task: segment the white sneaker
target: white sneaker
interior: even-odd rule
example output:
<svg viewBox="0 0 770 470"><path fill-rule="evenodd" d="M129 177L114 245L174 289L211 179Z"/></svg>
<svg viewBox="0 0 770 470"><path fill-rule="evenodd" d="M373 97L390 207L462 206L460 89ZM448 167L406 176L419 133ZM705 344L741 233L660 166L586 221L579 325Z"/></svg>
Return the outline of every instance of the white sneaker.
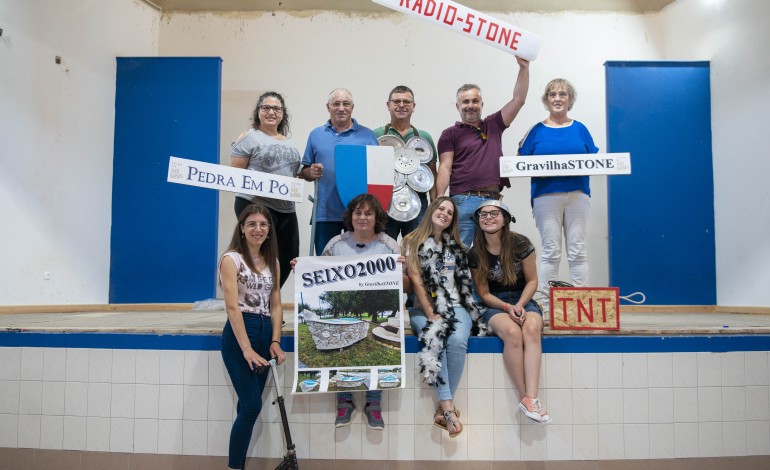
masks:
<svg viewBox="0 0 770 470"><path fill-rule="evenodd" d="M530 399L532 400L529 407L523 403L527 398L526 396L519 404L520 410L532 421L539 424L546 424L551 421L551 417L547 413L543 404L536 398Z"/></svg>

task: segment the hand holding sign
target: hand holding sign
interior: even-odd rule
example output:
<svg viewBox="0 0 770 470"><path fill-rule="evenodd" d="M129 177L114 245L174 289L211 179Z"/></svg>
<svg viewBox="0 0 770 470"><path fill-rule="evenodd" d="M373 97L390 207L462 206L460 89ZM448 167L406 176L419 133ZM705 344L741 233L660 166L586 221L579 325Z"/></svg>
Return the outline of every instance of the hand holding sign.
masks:
<svg viewBox="0 0 770 470"><path fill-rule="evenodd" d="M180 158L171 156L169 162L167 181L173 183L246 194L302 203L304 191L304 182L295 178L254 171Z"/></svg>
<svg viewBox="0 0 770 470"><path fill-rule="evenodd" d="M631 162L629 153L609 153L607 154L580 154L568 155L504 156L500 158L500 177L527 177L593 175L626 175L631 174Z"/></svg>
<svg viewBox="0 0 770 470"><path fill-rule="evenodd" d="M540 37L523 29L510 25L490 16L471 9L450 0L371 0L394 10L422 18L433 23L453 30L457 32L527 60L536 60L541 41Z"/></svg>

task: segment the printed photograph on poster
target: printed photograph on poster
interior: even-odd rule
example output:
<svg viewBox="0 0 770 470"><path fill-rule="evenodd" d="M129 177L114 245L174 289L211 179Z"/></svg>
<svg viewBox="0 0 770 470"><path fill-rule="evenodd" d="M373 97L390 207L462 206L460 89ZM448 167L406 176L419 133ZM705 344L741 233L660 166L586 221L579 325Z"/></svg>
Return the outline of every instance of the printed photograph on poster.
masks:
<svg viewBox="0 0 770 470"><path fill-rule="evenodd" d="M368 369L357 369L335 370L330 371L330 375L328 391L344 391L369 390L371 383L372 370Z"/></svg>
<svg viewBox="0 0 770 470"><path fill-rule="evenodd" d="M315 392L319 391L322 380L323 372L319 370L308 370L297 374L298 385L294 388L296 392Z"/></svg>
<svg viewBox="0 0 770 470"><path fill-rule="evenodd" d="M402 266L396 262L397 255L375 255L369 256L321 257L300 257L295 267L295 371L294 393L329 392L343 390L368 390L403 387L404 351Z"/></svg>
<svg viewBox="0 0 770 470"><path fill-rule="evenodd" d="M382 368L378 370L378 379L377 388L380 389L396 388L400 386L403 382L402 376L403 376L401 367L395 368Z"/></svg>

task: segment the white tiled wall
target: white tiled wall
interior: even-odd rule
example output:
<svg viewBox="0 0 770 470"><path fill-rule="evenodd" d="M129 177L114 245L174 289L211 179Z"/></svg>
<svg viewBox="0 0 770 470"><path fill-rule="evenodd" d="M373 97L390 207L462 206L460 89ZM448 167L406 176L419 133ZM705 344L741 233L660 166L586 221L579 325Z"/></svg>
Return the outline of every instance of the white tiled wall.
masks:
<svg viewBox="0 0 770 470"><path fill-rule="evenodd" d="M634 459L760 455L770 454L770 363L767 352L623 354L544 354L539 392L554 420L547 426L533 425L518 412L516 395L499 354L468 354L466 371L455 399L466 430L455 440L431 423L435 408L433 390L415 382L414 354L407 355L408 380L406 389L387 392L382 396L386 431L369 430L358 412L351 427L334 429L335 402L332 395L290 395L291 374L282 377L291 433L300 458L398 460L559 460ZM236 398L218 351L177 351L39 348L0 348L0 446L9 447L194 455L226 455ZM264 399L264 408L253 437L251 456L279 457L286 451L278 407L271 404L276 394L271 386ZM358 410L362 409L361 396L356 396Z"/></svg>

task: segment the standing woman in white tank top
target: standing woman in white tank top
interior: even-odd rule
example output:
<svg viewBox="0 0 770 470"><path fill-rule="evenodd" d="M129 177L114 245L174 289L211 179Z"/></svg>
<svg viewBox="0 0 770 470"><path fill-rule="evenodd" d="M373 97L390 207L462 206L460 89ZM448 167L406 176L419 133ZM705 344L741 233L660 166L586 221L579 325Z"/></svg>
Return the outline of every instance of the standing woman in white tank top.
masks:
<svg viewBox="0 0 770 470"><path fill-rule="evenodd" d="M241 212L230 244L219 265L220 277L228 319L222 334L222 356L238 398L237 416L231 430L228 467L232 469L243 469L254 425L262 409L262 395L267 379L266 369L270 358L275 358L280 365L286 358L280 344L283 319L279 284L280 274L278 266L276 236L268 208L253 203Z"/></svg>

